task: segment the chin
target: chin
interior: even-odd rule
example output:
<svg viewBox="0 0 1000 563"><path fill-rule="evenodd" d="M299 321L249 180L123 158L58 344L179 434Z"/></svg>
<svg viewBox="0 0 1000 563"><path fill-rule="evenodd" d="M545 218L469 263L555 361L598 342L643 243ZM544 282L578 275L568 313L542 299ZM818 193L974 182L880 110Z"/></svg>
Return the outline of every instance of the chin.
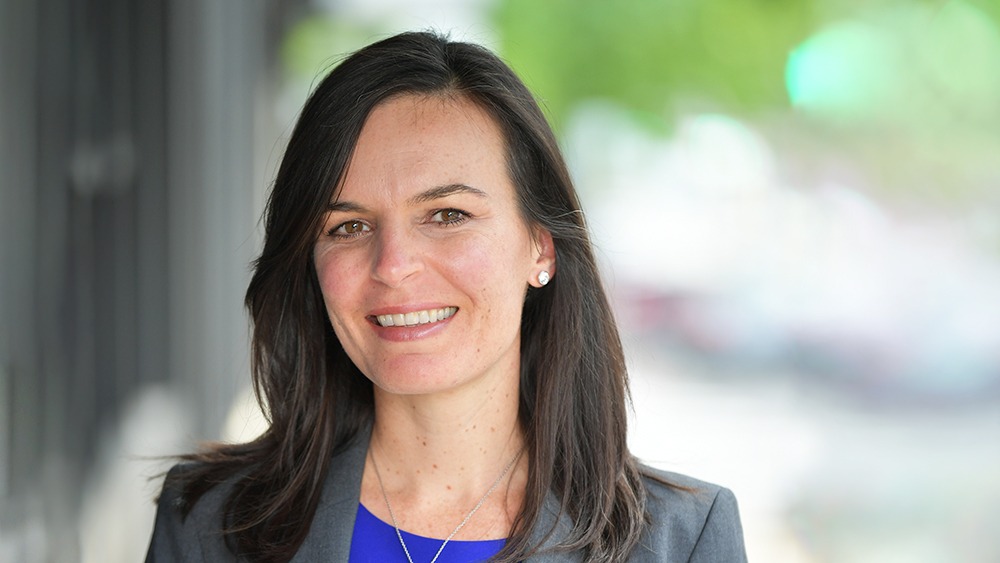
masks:
<svg viewBox="0 0 1000 563"><path fill-rule="evenodd" d="M452 389L457 385L453 382L441 381L437 379L440 375L439 373L426 374L420 373L401 375L397 372L393 376L386 378L372 378L373 383L377 389L385 393L400 395L425 395L444 392Z"/></svg>

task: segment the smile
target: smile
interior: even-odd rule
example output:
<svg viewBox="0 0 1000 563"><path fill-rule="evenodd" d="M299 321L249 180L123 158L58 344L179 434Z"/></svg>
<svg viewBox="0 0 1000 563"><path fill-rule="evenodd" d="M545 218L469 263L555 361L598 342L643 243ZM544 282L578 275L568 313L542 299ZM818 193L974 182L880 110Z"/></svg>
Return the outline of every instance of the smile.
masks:
<svg viewBox="0 0 1000 563"><path fill-rule="evenodd" d="M416 311L407 313L379 315L375 317L377 324L383 327L397 327L414 326L438 322L453 316L457 311L458 307L445 307L444 308Z"/></svg>

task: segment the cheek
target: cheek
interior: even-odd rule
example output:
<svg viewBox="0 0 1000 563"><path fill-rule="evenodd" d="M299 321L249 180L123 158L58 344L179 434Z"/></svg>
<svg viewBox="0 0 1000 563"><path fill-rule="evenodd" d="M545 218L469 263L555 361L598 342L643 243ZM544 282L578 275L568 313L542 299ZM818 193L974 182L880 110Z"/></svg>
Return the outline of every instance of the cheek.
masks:
<svg viewBox="0 0 1000 563"><path fill-rule="evenodd" d="M356 267L352 266L350 262L342 259L334 259L332 255L327 254L322 256L317 256L315 262L318 279L326 308L334 328L338 329L339 317L345 316L352 308L351 303L356 300L357 293L364 278Z"/></svg>
<svg viewBox="0 0 1000 563"><path fill-rule="evenodd" d="M499 302L495 306L503 306L505 301L523 299L527 281L527 271L530 261L527 249L519 253L514 249L528 246L519 239L509 240L484 239L485 240L472 241L460 248L456 246L447 253L448 258L445 263L452 279L466 289L466 294Z"/></svg>

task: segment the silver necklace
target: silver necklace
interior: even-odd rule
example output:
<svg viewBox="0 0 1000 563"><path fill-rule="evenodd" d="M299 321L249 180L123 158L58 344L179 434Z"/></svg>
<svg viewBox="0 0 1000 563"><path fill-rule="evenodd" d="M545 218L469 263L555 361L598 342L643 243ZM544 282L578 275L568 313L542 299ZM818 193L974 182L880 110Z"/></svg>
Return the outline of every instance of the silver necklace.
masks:
<svg viewBox="0 0 1000 563"><path fill-rule="evenodd" d="M483 505L489 496L494 492L520 456L522 449L511 459L489 489L473 508L443 542L430 562L435 563L445 547L462 528L469 522L472 517ZM413 560L402 536L395 516L384 487L381 475L373 454L370 448L369 452L383 498L391 518L398 539L403 549L409 563L413 563Z"/></svg>

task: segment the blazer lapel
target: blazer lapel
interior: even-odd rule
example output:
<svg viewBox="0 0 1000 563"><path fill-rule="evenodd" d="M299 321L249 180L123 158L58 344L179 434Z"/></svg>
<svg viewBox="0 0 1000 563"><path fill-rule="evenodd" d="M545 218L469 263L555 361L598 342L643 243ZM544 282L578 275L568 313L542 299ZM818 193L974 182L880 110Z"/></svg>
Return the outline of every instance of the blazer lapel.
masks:
<svg viewBox="0 0 1000 563"><path fill-rule="evenodd" d="M531 539L533 544L541 542L540 554L530 557L526 561L530 563L574 563L582 561L582 555L577 551L572 552L560 551L545 551L552 548L568 535L572 528L572 523L568 515L561 511L559 501L550 491L544 500L539 520L532 532Z"/></svg>
<svg viewBox="0 0 1000 563"><path fill-rule="evenodd" d="M333 456L323 488L320 501L309 532L300 548L292 559L292 563L302 563L318 561L348 561L355 520L360 499L361 484L370 437L370 426L357 435L345 449Z"/></svg>
<svg viewBox="0 0 1000 563"><path fill-rule="evenodd" d="M291 563L304 563L316 561L348 561L360 494L362 479L370 438L370 427L358 434L350 444L332 458L317 510L306 538L293 558ZM570 532L572 525L570 518L560 511L560 504L551 491L545 498L539 520L532 533L532 542L542 542L542 551L554 546ZM528 558L527 563L577 563L583 560L580 553L548 551Z"/></svg>

